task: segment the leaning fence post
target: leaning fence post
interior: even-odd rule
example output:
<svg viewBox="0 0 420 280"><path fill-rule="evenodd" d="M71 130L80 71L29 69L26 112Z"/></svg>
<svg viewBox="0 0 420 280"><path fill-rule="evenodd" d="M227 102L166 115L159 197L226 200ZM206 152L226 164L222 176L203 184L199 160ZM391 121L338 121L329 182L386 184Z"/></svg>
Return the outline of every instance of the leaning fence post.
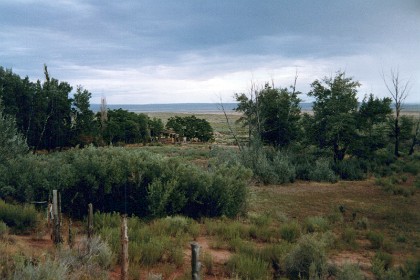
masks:
<svg viewBox="0 0 420 280"><path fill-rule="evenodd" d="M128 234L127 219L127 215L122 215L121 232L121 249L122 247L121 254L121 280L128 280L128 270L129 264L128 243Z"/></svg>
<svg viewBox="0 0 420 280"><path fill-rule="evenodd" d="M192 276L192 280L200 280L200 272L201 264L199 261L199 251L200 247L198 243L194 242L192 242L191 245L191 258Z"/></svg>
<svg viewBox="0 0 420 280"><path fill-rule="evenodd" d="M88 206L88 237L89 239L92 238L93 234L93 207L92 203L89 203Z"/></svg>
<svg viewBox="0 0 420 280"><path fill-rule="evenodd" d="M60 234L60 225L58 209L58 195L57 190L53 190L53 240L54 244L56 244L60 243L61 239Z"/></svg>

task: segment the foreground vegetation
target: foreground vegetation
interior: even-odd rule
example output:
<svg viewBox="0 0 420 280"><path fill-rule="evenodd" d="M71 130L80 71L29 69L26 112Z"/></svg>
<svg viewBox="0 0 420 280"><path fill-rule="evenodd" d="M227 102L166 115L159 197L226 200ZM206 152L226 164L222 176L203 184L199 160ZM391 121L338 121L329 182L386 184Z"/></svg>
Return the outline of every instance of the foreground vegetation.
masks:
<svg viewBox="0 0 420 280"><path fill-rule="evenodd" d="M204 121L193 116L169 116L167 126L183 136L207 141L213 139L212 130L217 130L216 143L164 145L150 141L163 125L159 118L119 110L109 111L103 108L96 116L88 109L90 93L78 87L73 99L69 99L70 85L50 78L45 66L46 82L34 84L0 68L1 95L7 106L0 105L0 253L0 277L7 279L67 279L119 278L116 269L120 262L119 223L121 213L129 214L130 260L130 277L134 279L190 278L188 242L195 240L202 246L203 278L215 279L418 279L420 274L419 249L420 232L419 221L420 156L417 151L420 120L402 116L396 103L396 114L392 116L391 99L366 97L359 106L356 96L359 83L339 72L335 77L315 81L309 94L315 98L313 115L300 113L298 93L294 86L289 89L274 88L268 85L248 96L238 93L237 123L230 122L228 114L218 116L217 120ZM77 239L53 248L42 213L53 189L60 191L62 208L65 219L63 232L76 231ZM93 203L95 210L95 238L85 239L84 219L87 203ZM36 153L41 148L49 149L77 144L81 145L61 152ZM75 226L70 229L70 219L76 220ZM32 110L24 112L24 102ZM28 94L19 99L17 93ZM31 204L41 205L37 211ZM209 133L200 133L202 127Z"/></svg>

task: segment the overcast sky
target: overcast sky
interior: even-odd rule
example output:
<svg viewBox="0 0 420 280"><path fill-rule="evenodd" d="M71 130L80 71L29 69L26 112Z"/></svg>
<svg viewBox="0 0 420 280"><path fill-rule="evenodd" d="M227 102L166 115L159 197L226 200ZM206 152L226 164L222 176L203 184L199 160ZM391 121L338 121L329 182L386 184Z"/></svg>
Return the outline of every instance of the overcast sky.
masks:
<svg viewBox="0 0 420 280"><path fill-rule="evenodd" d="M278 88L292 85L296 70L298 74L297 89L305 93L309 91L311 82L342 70L362 84L359 93L359 99L370 93L383 98L387 94L381 75L382 70L387 76L391 69L398 69L402 80L410 80L411 90L407 102L420 102L420 0L253 0L135 0L131 1L45 0L0 0L0 66L11 69L22 77L27 76L32 80L43 79L43 63L47 64L51 76L74 86L81 85L94 94L91 103L99 103L101 96L106 97L108 104L188 103L197 102L233 102L234 92L248 92L252 81L260 85L267 81L273 82ZM302 95L305 102L311 100Z"/></svg>

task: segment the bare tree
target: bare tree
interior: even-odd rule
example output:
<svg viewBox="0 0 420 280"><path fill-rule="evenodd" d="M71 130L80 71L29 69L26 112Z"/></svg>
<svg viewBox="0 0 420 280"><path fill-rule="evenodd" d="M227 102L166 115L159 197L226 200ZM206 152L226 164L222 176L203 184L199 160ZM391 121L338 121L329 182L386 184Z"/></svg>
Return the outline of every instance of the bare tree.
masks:
<svg viewBox="0 0 420 280"><path fill-rule="evenodd" d="M229 130L234 138L234 139L237 144L240 151L242 151L242 145L239 140L237 134L233 128L231 124L228 116L224 107L223 100L222 102L222 97L220 96L219 110L220 109L222 110L226 120L226 124L227 124Z"/></svg>
<svg viewBox="0 0 420 280"><path fill-rule="evenodd" d="M394 104L395 118L393 127L394 139L395 142L394 151L395 156L398 157L399 155L400 129L400 115L403 108L404 101L408 97L409 89L410 91L409 85L410 85L409 81L405 81L401 80L398 70L391 69L390 74L390 82L387 82L386 76L382 71L382 77L386 87L392 99Z"/></svg>

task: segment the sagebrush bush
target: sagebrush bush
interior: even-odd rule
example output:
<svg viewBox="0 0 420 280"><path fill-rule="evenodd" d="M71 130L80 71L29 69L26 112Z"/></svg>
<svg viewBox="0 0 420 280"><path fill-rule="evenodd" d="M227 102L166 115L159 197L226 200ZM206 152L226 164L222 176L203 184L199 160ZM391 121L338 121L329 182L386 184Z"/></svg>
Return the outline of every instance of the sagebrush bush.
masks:
<svg viewBox="0 0 420 280"><path fill-rule="evenodd" d="M382 233L373 231L369 231L366 236L367 238L370 242L373 249L379 249L383 247L384 245L384 236Z"/></svg>
<svg viewBox="0 0 420 280"><path fill-rule="evenodd" d="M257 257L239 253L231 256L227 263L227 269L231 276L235 277L239 277L241 279L257 280L266 279L270 279L270 264L267 262Z"/></svg>
<svg viewBox="0 0 420 280"><path fill-rule="evenodd" d="M342 268L339 271L336 280L364 280L365 278L359 266L360 265L355 264L348 263L344 264Z"/></svg>
<svg viewBox="0 0 420 280"><path fill-rule="evenodd" d="M6 224L2 221L0 221L0 238L2 238L8 234L8 228Z"/></svg>
<svg viewBox="0 0 420 280"><path fill-rule="evenodd" d="M280 230L280 234L281 238L289 242L293 242L297 241L300 236L301 232L300 225L296 222L291 222L281 225Z"/></svg>
<svg viewBox="0 0 420 280"><path fill-rule="evenodd" d="M20 280L47 280L66 279L68 275L68 268L65 264L60 262L47 259L47 261L36 264L29 262L20 266L16 268L13 279Z"/></svg>
<svg viewBox="0 0 420 280"><path fill-rule="evenodd" d="M325 245L321 241L317 240L314 236L308 235L303 235L296 245L287 255L285 261L285 266L287 275L293 279L297 279L301 277L305 279L309 277L310 267L313 266L315 273L319 276L323 274L326 266L326 260Z"/></svg>
<svg viewBox="0 0 420 280"><path fill-rule="evenodd" d="M5 203L3 200L0 200L0 221L2 221L9 227L11 232L19 234L28 232L35 229L38 224L40 220L39 214L32 205L17 205Z"/></svg>
<svg viewBox="0 0 420 280"><path fill-rule="evenodd" d="M348 180L361 180L365 178L365 174L366 172L361 165L362 164L359 159L355 158L350 158L352 159L347 159L335 163L333 168L338 175L339 175L341 179Z"/></svg>
<svg viewBox="0 0 420 280"><path fill-rule="evenodd" d="M342 233L342 240L347 244L353 247L356 247L356 239L357 235L356 231L352 228L350 227L346 227Z"/></svg>
<svg viewBox="0 0 420 280"><path fill-rule="evenodd" d="M319 232L324 232L328 230L330 226L328 221L329 220L325 218L320 216L313 216L305 219L304 227L308 233Z"/></svg>
<svg viewBox="0 0 420 280"><path fill-rule="evenodd" d="M250 170L241 165L217 164L206 170L179 158L170 158L141 149L130 149L113 147L105 148L96 148L91 146L84 149L75 149L63 152L36 156L30 155L20 160L12 160L9 164L11 168L5 169L0 164L0 198L7 195L16 200L22 202L30 200L48 200L52 189L57 189L61 192L63 212L75 217L82 218L86 213L86 205L91 202L96 209L100 209L105 212L116 212L132 214L143 217L157 217L180 214L197 218L204 216L225 216L233 217L244 212L246 206L247 186L252 174Z"/></svg>
<svg viewBox="0 0 420 280"><path fill-rule="evenodd" d="M310 170L308 176L309 180L314 181L325 182L329 182L333 183L337 181L337 177L331 167L331 162L327 159L321 158L316 161L314 166Z"/></svg>

